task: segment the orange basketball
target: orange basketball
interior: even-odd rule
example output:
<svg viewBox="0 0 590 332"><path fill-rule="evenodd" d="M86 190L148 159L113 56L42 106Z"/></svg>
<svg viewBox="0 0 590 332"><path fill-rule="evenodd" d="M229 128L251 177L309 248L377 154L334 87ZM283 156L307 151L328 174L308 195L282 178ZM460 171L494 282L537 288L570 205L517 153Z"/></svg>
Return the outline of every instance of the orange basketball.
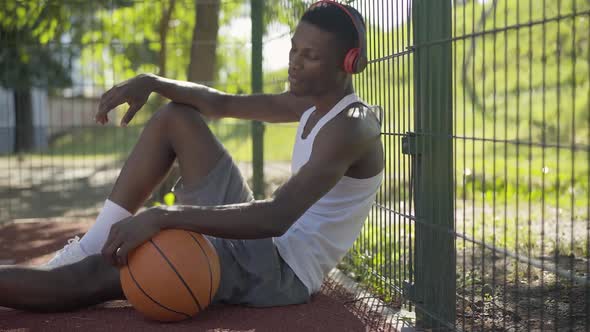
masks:
<svg viewBox="0 0 590 332"><path fill-rule="evenodd" d="M125 295L134 308L150 319L161 321L176 321L191 318L210 304L218 288L220 280L220 266L217 254L213 246L205 237L200 234L188 231L171 229L162 231L145 243L130 253L128 257L128 264L120 269L120 280Z"/></svg>

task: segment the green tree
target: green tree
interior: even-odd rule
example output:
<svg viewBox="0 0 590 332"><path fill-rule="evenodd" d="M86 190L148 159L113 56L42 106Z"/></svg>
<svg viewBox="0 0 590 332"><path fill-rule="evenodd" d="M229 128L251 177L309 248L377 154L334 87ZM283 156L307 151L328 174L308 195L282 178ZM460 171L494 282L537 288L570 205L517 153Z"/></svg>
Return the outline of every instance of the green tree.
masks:
<svg viewBox="0 0 590 332"><path fill-rule="evenodd" d="M188 70L188 81L201 82L211 84L215 79L217 41L219 28L220 0L195 0L195 7L196 23L194 27L191 45L191 49L190 60Z"/></svg>
<svg viewBox="0 0 590 332"><path fill-rule="evenodd" d="M16 113L16 151L25 151L31 149L34 143L34 132L30 90L32 86L47 87L50 81L56 87L68 85L70 81L67 69L67 65L62 59L68 56L69 50L51 42L65 30L69 28L69 24L63 25L59 24L66 15L66 7L51 3L44 3L40 5L32 1L24 2L11 0L0 3L0 33L3 45L0 49L0 85L14 90Z"/></svg>
<svg viewBox="0 0 590 332"><path fill-rule="evenodd" d="M30 150L34 143L34 133L31 100L31 87L39 87L51 91L71 85L72 60L80 54L80 45L79 40L86 21L96 7L104 7L107 2L112 6L124 6L128 4L123 0L109 1L105 0L95 1L92 7L83 2L67 1L5 0L0 2L0 36L2 36L2 46L0 50L0 86L14 90L16 113L16 143L15 150L18 152Z"/></svg>

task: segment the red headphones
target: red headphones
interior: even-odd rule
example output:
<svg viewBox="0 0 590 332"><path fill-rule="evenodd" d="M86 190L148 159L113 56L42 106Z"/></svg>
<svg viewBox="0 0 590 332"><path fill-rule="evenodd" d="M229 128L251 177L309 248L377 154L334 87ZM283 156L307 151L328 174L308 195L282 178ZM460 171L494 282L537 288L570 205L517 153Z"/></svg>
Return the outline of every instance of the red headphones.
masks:
<svg viewBox="0 0 590 332"><path fill-rule="evenodd" d="M333 5L339 8L347 14L351 19L357 31L359 44L358 47L350 49L346 54L343 65L344 70L348 73L354 74L362 72L366 67L368 63L366 52L366 41L365 26L361 17L352 13L343 5L333 0L320 0L310 6L308 10L321 5Z"/></svg>

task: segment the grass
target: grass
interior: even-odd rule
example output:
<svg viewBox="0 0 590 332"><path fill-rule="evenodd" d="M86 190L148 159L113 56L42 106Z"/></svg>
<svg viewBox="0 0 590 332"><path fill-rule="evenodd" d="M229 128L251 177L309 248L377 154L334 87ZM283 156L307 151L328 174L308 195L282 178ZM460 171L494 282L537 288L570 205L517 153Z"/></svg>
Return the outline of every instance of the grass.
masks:
<svg viewBox="0 0 590 332"><path fill-rule="evenodd" d="M217 123L209 124L213 132L229 151L234 159L240 161L251 161L252 157L252 150L251 127L250 122L245 121L227 120L223 120ZM265 124L264 139L264 154L265 162L290 161L296 132L296 124Z"/></svg>
<svg viewBox="0 0 590 332"><path fill-rule="evenodd" d="M583 208L587 206L589 193L588 183L589 171L588 163L583 161L588 159L588 152L525 146L510 146L500 143L495 145L469 142L457 142L455 165L456 191L457 197L469 200L485 196L485 201L491 204L502 204L512 201L518 197L522 200L530 199L554 206L577 208ZM470 156L463 159L463 155Z"/></svg>

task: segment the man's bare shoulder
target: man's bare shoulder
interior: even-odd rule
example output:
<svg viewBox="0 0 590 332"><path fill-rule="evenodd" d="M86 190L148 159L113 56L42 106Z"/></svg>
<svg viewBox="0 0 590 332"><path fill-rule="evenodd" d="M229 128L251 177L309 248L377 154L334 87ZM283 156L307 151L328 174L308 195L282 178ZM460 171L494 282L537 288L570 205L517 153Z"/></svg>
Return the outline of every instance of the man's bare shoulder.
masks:
<svg viewBox="0 0 590 332"><path fill-rule="evenodd" d="M371 107L359 103L357 104L352 104L340 113L323 127L318 134L318 138L314 144L314 150L317 148L325 152L336 149L343 152L347 151L353 154L363 151L371 147L374 142L380 138L380 125L379 118Z"/></svg>
<svg viewBox="0 0 590 332"><path fill-rule="evenodd" d="M333 136L335 132L340 132L342 135L349 136L356 139L370 139L380 135L380 116L377 109L373 106L368 106L361 103L353 103L346 108L333 119L327 127L327 131L331 131Z"/></svg>

